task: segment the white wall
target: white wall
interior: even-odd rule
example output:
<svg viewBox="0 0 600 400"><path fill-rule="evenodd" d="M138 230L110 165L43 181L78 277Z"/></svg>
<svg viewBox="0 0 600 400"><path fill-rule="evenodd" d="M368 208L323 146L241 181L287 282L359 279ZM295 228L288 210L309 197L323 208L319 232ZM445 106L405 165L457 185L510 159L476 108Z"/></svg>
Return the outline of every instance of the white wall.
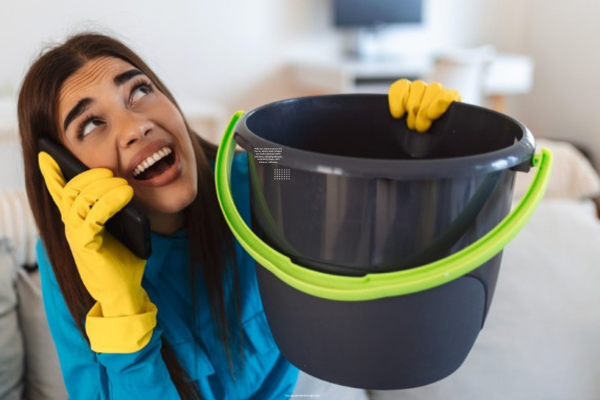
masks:
<svg viewBox="0 0 600 400"><path fill-rule="evenodd" d="M285 70L286 55L296 47L308 44L335 48L339 36L330 26L329 0L225 0L221 1L197 0L148 1L136 0L108 0L97 2L27 0L20 2L3 0L0 30L0 59L10 61L0 63L0 93L15 91L28 65L45 44L60 40L70 33L90 27L116 34L134 47L157 71L176 94L217 101L234 107L258 105L261 101L268 101L292 91ZM386 39L390 45L403 47L408 51L428 49L441 46L473 42L473 33L484 27L468 22L484 9L478 0L430 0L426 7L426 27L401 29Z"/></svg>
<svg viewBox="0 0 600 400"><path fill-rule="evenodd" d="M527 33L527 45L538 66L535 77L535 88L523 106L526 123L541 135L556 138L568 138L582 143L592 148L597 166L600 170L600 81L598 77L600 70L600 25L597 20L600 13L600 2L592 0L549 1L531 0L531 7L529 13Z"/></svg>
<svg viewBox="0 0 600 400"><path fill-rule="evenodd" d="M489 4L487 15L490 27L484 31L486 40L495 44L504 51L529 54L535 62L534 84L532 92L511 101L511 112L531 129L535 136L560 139L567 139L580 143L592 151L597 169L600 169L600 114L598 110L600 101L600 81L596 78L600 70L600 25L597 20L600 13L600 2L593 0L488 0Z"/></svg>
<svg viewBox="0 0 600 400"><path fill-rule="evenodd" d="M70 33L89 28L97 28L117 35L131 45L152 65L175 94L187 95L210 100L231 101L278 66L279 51L297 29L288 3L275 0L252 0L202 1L180 0L165 1L119 0L107 0L100 2L26 0L21 2L3 0L0 30L0 58L11 62L0 62L0 90L8 91L16 89L29 63L45 43L60 40Z"/></svg>
<svg viewBox="0 0 600 400"><path fill-rule="evenodd" d="M45 43L63 38L66 34L91 26L115 33L136 49L154 68L177 96L220 103L229 111L239 108L249 109L266 102L303 93L291 82L285 59L295 49L310 46L334 51L339 41L338 35L330 26L329 0L172 0L168 2L161 0L106 0L99 2L25 0L21 1L0 0L0 96L13 95L28 65ZM592 147L600 161L600 141L598 133L600 114L596 110L599 84L595 77L600 68L600 25L595 21L600 12L600 2L587 0L427 0L424 27L398 29L384 37L384 46L404 49L408 53L416 51L429 51L448 46L474 46L486 43L494 44L500 51L532 54L536 65L534 88L531 94L511 100L509 112L525 123L539 136L572 138Z"/></svg>

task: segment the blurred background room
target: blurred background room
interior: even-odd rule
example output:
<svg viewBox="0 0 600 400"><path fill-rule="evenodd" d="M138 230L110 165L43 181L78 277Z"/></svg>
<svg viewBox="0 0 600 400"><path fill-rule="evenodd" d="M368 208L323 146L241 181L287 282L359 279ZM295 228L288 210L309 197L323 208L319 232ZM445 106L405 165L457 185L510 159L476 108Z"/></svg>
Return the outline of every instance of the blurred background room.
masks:
<svg viewBox="0 0 600 400"><path fill-rule="evenodd" d="M390 83L400 78L434 80L462 92L464 101L492 108L516 118L566 159L556 159L555 177L547 197L559 199L545 208L520 237L526 246L506 248L507 259L529 267L536 258L578 271L575 285L563 286L570 278L559 272L541 273L548 279L537 288L545 293L537 297L522 286L524 267L506 269L501 276L490 316L472 354L462 369L442 383L403 392L369 392L373 400L408 399L562 399L587 400L600 399L600 345L596 339L600 337L599 291L593 289L600 279L600 228L592 201L600 192L600 181L596 172L600 167L600 83L600 2L589 0L200 0L104 0L100 3L70 0L0 0L0 399L56 399L65 393L46 325L35 270L34 246L37 235L26 205L15 103L21 82L28 67L43 49L81 31L92 30L116 36L137 51L171 90L197 133L217 143L231 114L238 109L249 110L266 103L287 98L320 94L362 92L386 93ZM557 249L563 255L539 256L549 249ZM564 321L567 327L558 332L554 321ZM547 242L538 235L553 233ZM516 192L522 194L525 186L517 184ZM321 394L321 399L340 399Z"/></svg>
<svg viewBox="0 0 600 400"><path fill-rule="evenodd" d="M595 21L600 5L590 0L559 1L525 0L405 0L411 6L420 5L422 14L410 21L403 20L402 10L398 11L397 23L368 25L367 19L335 9L348 5L351 11L367 0L231 0L212 2L203 0L145 1L126 1L106 0L101 4L69 0L5 2L1 3L3 20L0 26L0 132L4 135L14 123L13 101L26 68L44 46L59 41L71 33L92 28L114 34L132 46L147 60L171 89L190 118L218 125L209 127L210 134L218 135L232 110L249 109L267 102L300 95L358 90L367 91L386 90L388 81L402 77L428 79L435 76L436 60L445 56L446 61L468 65L487 58L488 76L481 76L482 93L476 97L479 104L495 105L490 97L502 97L502 109L528 126L536 136L573 139L587 145L595 155L600 152L600 135L596 133L600 115L595 110L599 84L595 77L600 68L600 52L596 37L600 37L600 27ZM362 33L362 59L343 54L360 29ZM372 3L393 4L391 0Z"/></svg>

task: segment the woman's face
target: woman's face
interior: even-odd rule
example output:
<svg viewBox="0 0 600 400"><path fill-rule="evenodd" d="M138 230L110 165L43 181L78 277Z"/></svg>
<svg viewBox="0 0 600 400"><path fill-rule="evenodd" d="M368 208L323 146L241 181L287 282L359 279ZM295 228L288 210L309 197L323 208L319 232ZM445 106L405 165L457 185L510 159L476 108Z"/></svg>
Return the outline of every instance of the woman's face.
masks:
<svg viewBox="0 0 600 400"><path fill-rule="evenodd" d="M113 171L114 175L126 179L135 191L133 202L150 218L153 230L163 233L171 233L180 228L183 222L183 209L193 201L197 193L197 167L192 145L181 114L172 102L160 92L142 72L125 61L115 58L104 57L91 60L65 81L61 87L58 99L58 122L63 144L85 164L90 168L104 167Z"/></svg>

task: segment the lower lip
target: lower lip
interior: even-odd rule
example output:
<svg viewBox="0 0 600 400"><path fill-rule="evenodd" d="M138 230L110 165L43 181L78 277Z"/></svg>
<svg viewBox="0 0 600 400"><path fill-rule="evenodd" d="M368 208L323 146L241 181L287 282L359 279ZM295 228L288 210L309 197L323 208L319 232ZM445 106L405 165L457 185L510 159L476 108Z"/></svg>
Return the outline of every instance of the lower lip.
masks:
<svg viewBox="0 0 600 400"><path fill-rule="evenodd" d="M159 187L164 186L170 184L176 180L180 176L182 172L182 167L178 153L177 151L175 154L175 160L173 164L166 171L159 175L153 178L146 180L139 180L133 179L136 185Z"/></svg>

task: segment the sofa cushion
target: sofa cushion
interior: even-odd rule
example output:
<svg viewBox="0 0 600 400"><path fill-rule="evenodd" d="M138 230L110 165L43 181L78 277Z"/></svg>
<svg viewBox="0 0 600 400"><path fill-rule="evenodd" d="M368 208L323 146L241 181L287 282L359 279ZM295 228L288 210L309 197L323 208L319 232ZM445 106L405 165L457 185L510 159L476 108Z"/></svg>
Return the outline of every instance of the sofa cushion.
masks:
<svg viewBox="0 0 600 400"><path fill-rule="evenodd" d="M600 177L588 159L572 144L567 142L545 139L536 139L536 145L537 149L546 148L552 151L553 155L553 165L544 199L578 199L592 198L600 194ZM515 182L514 195L515 199L522 197L531 184L534 174L534 170L528 173L517 173Z"/></svg>
<svg viewBox="0 0 600 400"><path fill-rule="evenodd" d="M24 379L25 385L24 389L25 397L29 400L45 400L64 399L68 397L65 387L55 347L50 334L41 296L41 287L39 271L37 269L30 271L20 268L17 272L16 285L19 303L18 312L20 324L22 329L25 348L25 372Z"/></svg>
<svg viewBox="0 0 600 400"><path fill-rule="evenodd" d="M18 322L17 305L17 298L15 288L15 268L12 258L7 251L5 242L0 238L0 399L13 400L20 400L23 388L22 380L24 369L24 353L22 337Z"/></svg>

